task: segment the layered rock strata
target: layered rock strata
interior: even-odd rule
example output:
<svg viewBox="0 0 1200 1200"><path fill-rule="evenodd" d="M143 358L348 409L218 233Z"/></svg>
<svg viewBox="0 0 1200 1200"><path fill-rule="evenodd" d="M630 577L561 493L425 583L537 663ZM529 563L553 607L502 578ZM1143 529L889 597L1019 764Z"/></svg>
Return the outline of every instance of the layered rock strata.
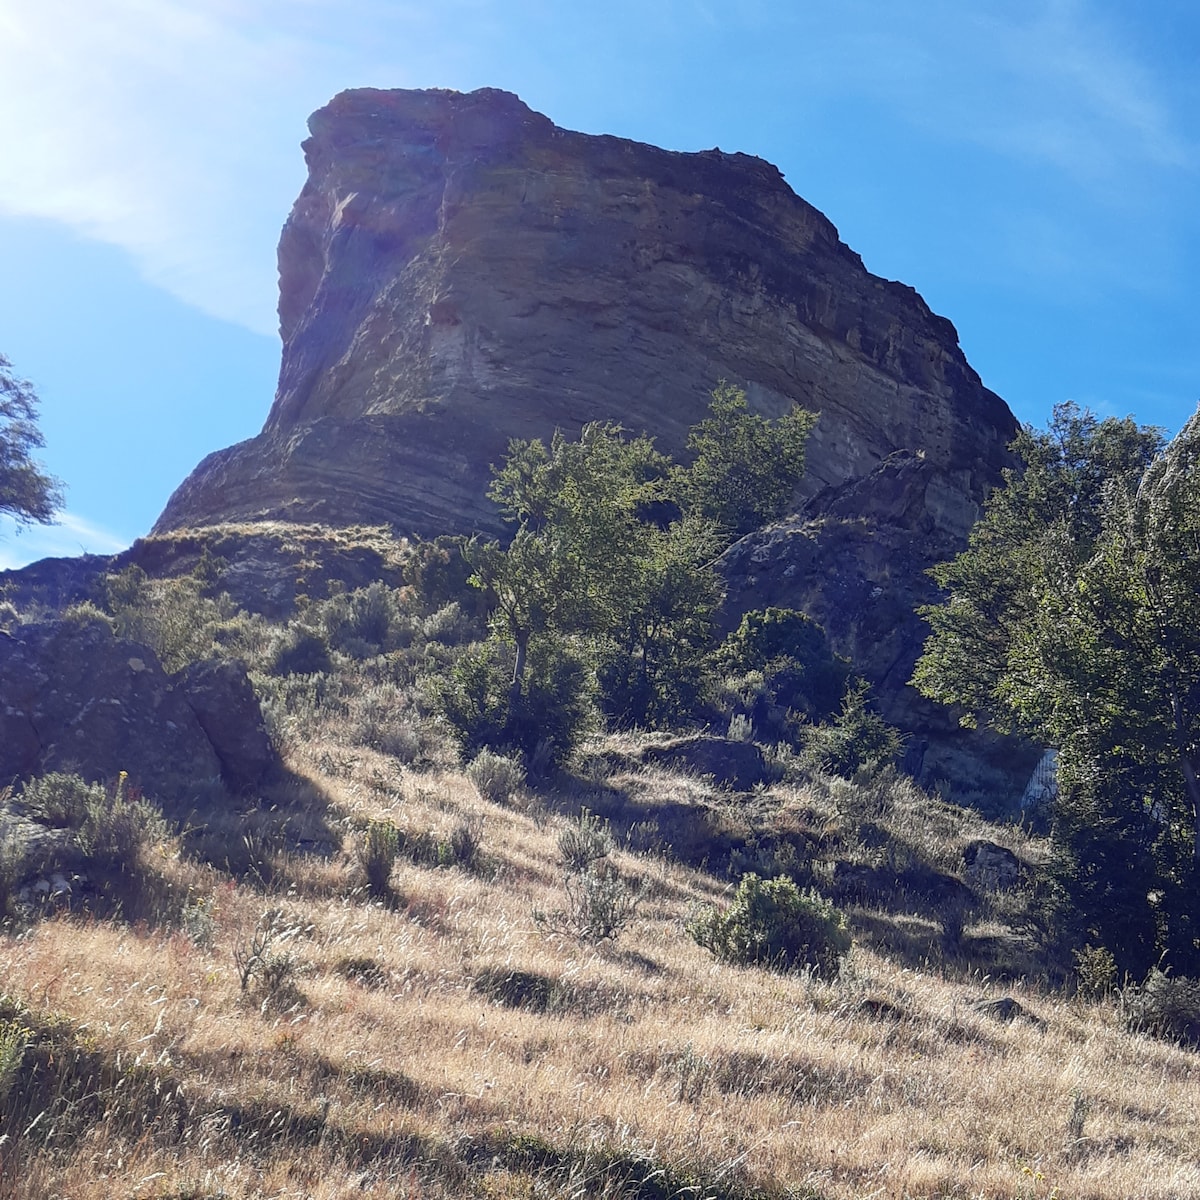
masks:
<svg viewBox="0 0 1200 1200"><path fill-rule="evenodd" d="M758 158L720 152L676 153L625 140L564 131L508 93L487 89L475 92L358 90L342 93L310 119L307 182L286 224L279 248L282 363L276 399L260 436L207 457L172 497L155 531L263 518L389 523L408 535L497 530L496 513L484 496L490 471L513 437L540 437L605 418L657 437L661 449L677 453L721 378L745 387L755 409L774 416L795 402L819 412L803 495L866 475L896 449L920 452L953 481L953 502L969 514L996 479L1016 421L967 364L950 322L933 314L913 289L870 274L826 218L792 191L776 168Z"/></svg>

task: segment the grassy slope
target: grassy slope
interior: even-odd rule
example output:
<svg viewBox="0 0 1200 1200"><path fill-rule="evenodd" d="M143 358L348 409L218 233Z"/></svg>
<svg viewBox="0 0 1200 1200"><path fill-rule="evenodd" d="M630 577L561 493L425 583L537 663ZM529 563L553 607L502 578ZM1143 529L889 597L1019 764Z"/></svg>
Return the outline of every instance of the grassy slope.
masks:
<svg viewBox="0 0 1200 1200"><path fill-rule="evenodd" d="M857 946L843 979L832 982L718 965L683 930L690 908L722 896L724 878L650 852L618 856L648 890L636 921L614 945L598 948L542 931L531 914L563 903L557 836L577 806L623 795L638 800L633 844L655 845L654 807L715 799L700 782L637 770L595 788L489 804L455 771L414 772L369 749L347 750L335 727L290 752L290 766L310 783L276 799L304 807L323 802L349 847L363 819L389 818L411 834L482 822L483 862L476 870L430 868L402 858L392 877L395 904L368 899L351 856L276 859L269 889L167 856L153 862L176 886L211 900L211 917L194 916L191 931L59 915L0 943L1 1030L23 1025L25 1050L1 1107L0 1197L114 1197L753 1195L829 1197L1183 1197L1200 1194L1197 1055L1123 1030L1112 1005L1087 1004L1016 983L994 984L976 964L1025 953L1000 901L951 945L921 905L852 909ZM985 831L978 821L923 803L900 784L886 798L842 785L815 784L757 800L813 852L814 878L832 884L831 857L880 867L908 854L951 868L964 840ZM267 906L279 906L294 927L295 994L242 993L233 961ZM1004 1023L973 1008L979 999L1013 995L1032 1017Z"/></svg>

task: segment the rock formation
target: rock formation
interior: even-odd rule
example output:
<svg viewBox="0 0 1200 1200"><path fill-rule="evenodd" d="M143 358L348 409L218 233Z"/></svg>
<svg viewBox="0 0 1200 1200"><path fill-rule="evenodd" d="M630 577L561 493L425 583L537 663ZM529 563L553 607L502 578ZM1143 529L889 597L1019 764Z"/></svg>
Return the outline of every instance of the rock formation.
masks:
<svg viewBox="0 0 1200 1200"><path fill-rule="evenodd" d="M67 619L17 626L13 633L0 632L0 787L46 771L76 771L88 780L110 781L126 771L131 783L173 812L185 812L196 789L219 777L234 792L251 791L279 765L265 728L258 703L241 664L227 662L198 663L173 678L166 675L151 648L116 637L102 620Z"/></svg>
<svg viewBox="0 0 1200 1200"><path fill-rule="evenodd" d="M675 153L628 141L563 131L508 93L487 89L476 92L359 90L342 93L310 119L307 181L284 230L279 248L282 363L276 400L260 436L206 458L171 499L155 531L265 518L390 523L403 533L426 535L496 529L496 514L484 497L491 464L502 459L509 439L577 430L588 420L612 419L677 453L720 378L746 387L753 407L772 416L796 402L821 413L811 446L804 497L864 476L896 450L920 453L946 484L941 502L964 529L997 476L1017 423L964 360L951 323L933 314L913 289L871 275L826 218L792 191L776 168L758 158L719 152Z"/></svg>

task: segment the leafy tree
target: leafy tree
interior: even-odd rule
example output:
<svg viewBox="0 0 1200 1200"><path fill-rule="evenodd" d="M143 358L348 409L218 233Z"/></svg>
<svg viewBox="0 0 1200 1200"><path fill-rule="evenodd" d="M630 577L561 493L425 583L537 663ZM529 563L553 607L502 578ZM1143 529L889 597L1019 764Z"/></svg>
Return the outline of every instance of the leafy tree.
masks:
<svg viewBox="0 0 1200 1200"><path fill-rule="evenodd" d="M765 689L775 704L794 710L809 720L820 721L837 711L849 676L850 662L832 651L824 630L818 623L799 610L771 607L746 613L737 629L727 637L717 654L718 666L735 673L761 672ZM765 714L755 713L756 721Z"/></svg>
<svg viewBox="0 0 1200 1200"><path fill-rule="evenodd" d="M749 411L745 391L722 381L713 392L708 416L692 428L686 445L693 458L690 466L676 473L676 492L685 510L717 522L732 541L785 514L804 472L806 442L818 416L796 406L774 421Z"/></svg>
<svg viewBox="0 0 1200 1200"><path fill-rule="evenodd" d="M599 670L603 701L611 716L624 723L655 723L687 709L704 677L704 658L711 641L711 617L719 596L712 564L722 545L712 524L694 515L659 524L671 464L646 437L626 438L617 425L598 423L586 426L576 442L557 432L549 446L537 441L512 443L508 460L496 474L490 494L517 528L508 547L475 541L465 551L475 570L472 582L488 591L493 603L493 634L513 648L506 721L512 723L523 705L531 646L544 639L582 638Z"/></svg>
<svg viewBox="0 0 1200 1200"><path fill-rule="evenodd" d="M0 515L8 514L20 525L52 522L62 503L61 483L42 469L30 453L45 444L37 424L38 400L32 386L14 375L10 361L0 353Z"/></svg>
<svg viewBox="0 0 1200 1200"><path fill-rule="evenodd" d="M1200 879L1200 441L1199 413L1160 454L1161 435L1128 422L1103 421L1071 409L1057 411L1050 433L1025 435L1029 467L993 498L965 553L937 573L949 599L925 611L933 630L915 680L926 694L965 705L966 720L984 718L1058 747L1060 789L1054 817L1057 880L1069 905L1068 925L1078 939L1102 940L1125 970L1144 970L1164 951L1179 968L1198 963L1196 882Z"/></svg>
<svg viewBox="0 0 1200 1200"><path fill-rule="evenodd" d="M917 665L914 682L926 696L961 707L961 722L970 728L983 718L1002 729L1040 735L1010 702L1011 684L1021 665L1015 650L1054 560L1072 579L1079 564L1090 556L1104 525L1107 499L1113 489L1132 491L1162 446L1161 430L1137 426L1130 418L1100 420L1071 403L1057 406L1046 432L1025 426L1010 447L1023 465L1004 471L1004 485L990 496L983 515L971 533L968 550L930 572L948 599L921 610L933 632Z"/></svg>

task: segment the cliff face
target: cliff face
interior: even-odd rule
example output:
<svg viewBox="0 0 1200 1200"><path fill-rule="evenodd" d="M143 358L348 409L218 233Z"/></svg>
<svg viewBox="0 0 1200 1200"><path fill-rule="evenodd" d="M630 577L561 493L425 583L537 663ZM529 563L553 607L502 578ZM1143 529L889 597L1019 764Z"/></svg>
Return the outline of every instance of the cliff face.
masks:
<svg viewBox="0 0 1200 1200"><path fill-rule="evenodd" d="M312 117L305 150L310 176L284 229L279 251L283 356L277 397L260 436L206 458L171 498L154 531L261 518L386 523L419 535L496 529L495 515L484 496L491 466L504 456L509 438L539 436L604 418L656 436L661 449L677 452L720 378L746 387L754 408L774 416L796 402L822 413L811 443L803 498L867 475L894 450L918 451L947 480L945 500L964 527L1001 467L1016 421L964 360L951 323L933 314L912 289L871 275L825 217L793 193L776 168L756 158L719 152L674 153L623 140L565 132L506 92L362 91L344 92Z"/></svg>

